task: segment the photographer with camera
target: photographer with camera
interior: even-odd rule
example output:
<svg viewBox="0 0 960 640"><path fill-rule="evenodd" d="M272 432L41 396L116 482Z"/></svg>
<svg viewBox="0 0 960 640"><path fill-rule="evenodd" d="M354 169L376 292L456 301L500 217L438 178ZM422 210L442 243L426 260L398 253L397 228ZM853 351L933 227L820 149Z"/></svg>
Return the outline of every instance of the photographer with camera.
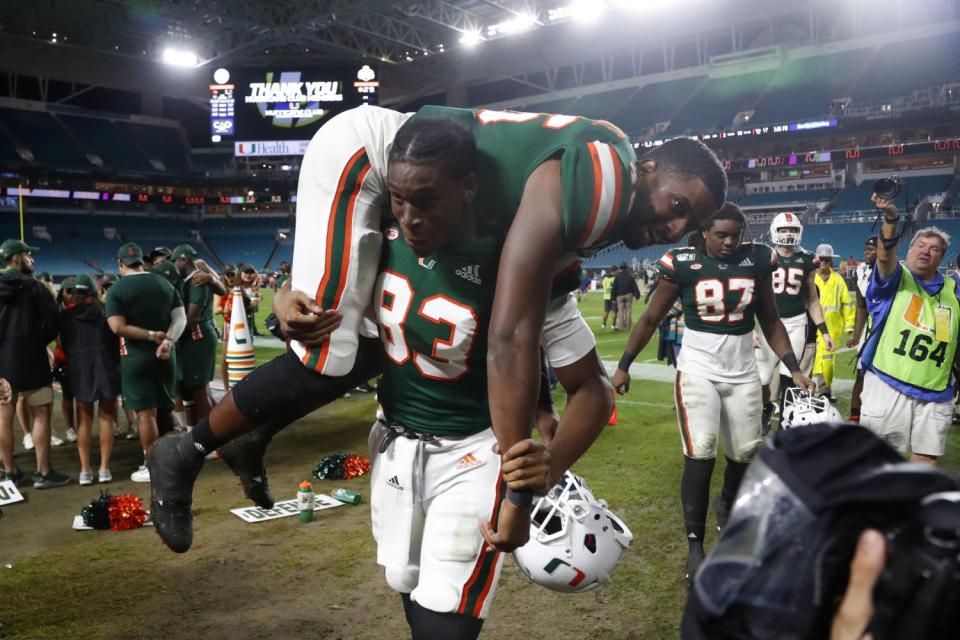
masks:
<svg viewBox="0 0 960 640"><path fill-rule="evenodd" d="M912 460L933 463L944 453L947 431L952 423L954 390L950 379L957 346L960 306L957 281L945 277L937 270L949 246L950 236L937 227L928 227L915 232L903 264L896 259L900 214L892 199L898 189L884 192L880 184L872 199L884 218L877 249L877 259L865 297L873 329L862 352L863 378L861 423L903 454L910 454Z"/></svg>

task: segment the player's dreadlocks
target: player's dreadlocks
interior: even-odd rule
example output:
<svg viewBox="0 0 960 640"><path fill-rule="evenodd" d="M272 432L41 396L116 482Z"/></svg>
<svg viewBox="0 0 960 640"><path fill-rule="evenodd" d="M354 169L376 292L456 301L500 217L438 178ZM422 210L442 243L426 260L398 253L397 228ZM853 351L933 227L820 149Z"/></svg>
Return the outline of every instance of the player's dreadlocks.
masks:
<svg viewBox="0 0 960 640"><path fill-rule="evenodd" d="M691 246L701 249L705 249L705 242L704 233L710 229L716 221L723 220L730 220L738 223L741 228L741 237L744 231L749 235L749 229L744 215L740 206L731 202L725 202L720 209L707 218L700 226L699 230L691 233L688 237Z"/></svg>
<svg viewBox="0 0 960 640"><path fill-rule="evenodd" d="M395 137L389 156L389 162L398 161L439 165L454 178L465 177L476 170L476 144L472 133L462 125L453 120L437 118L410 119L400 128Z"/></svg>
<svg viewBox="0 0 960 640"><path fill-rule="evenodd" d="M655 160L659 171L687 178L700 178L709 190L714 200L718 205L725 202L727 193L727 176L719 160L712 150L700 141L687 138L674 138L646 153L640 160Z"/></svg>

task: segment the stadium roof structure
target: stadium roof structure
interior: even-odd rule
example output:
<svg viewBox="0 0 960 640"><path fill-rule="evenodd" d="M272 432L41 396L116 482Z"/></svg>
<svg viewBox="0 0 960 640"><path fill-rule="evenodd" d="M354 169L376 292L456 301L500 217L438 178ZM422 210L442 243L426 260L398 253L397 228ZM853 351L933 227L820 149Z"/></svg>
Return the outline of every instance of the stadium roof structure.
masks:
<svg viewBox="0 0 960 640"><path fill-rule="evenodd" d="M6 0L0 4L0 69L8 73L76 82L84 85L143 91L145 86L169 96L203 100L210 71L220 65L293 62L306 66L346 60L378 62L382 72L381 102L402 106L442 91L451 105L501 100L642 76L649 68L659 72L706 64L711 58L769 45L817 45L917 26L955 23L960 17L959 0L796 0L788 3L765 0ZM165 70L159 61L168 47L194 53L200 61L195 69Z"/></svg>

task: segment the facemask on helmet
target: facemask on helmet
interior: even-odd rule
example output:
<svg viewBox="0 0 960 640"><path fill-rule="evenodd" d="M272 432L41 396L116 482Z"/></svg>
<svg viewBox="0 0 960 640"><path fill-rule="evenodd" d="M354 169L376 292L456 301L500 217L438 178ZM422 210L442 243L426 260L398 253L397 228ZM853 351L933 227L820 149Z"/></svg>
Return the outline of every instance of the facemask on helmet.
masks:
<svg viewBox="0 0 960 640"><path fill-rule="evenodd" d="M606 502L597 500L580 477L567 471L554 487L534 505L531 517L530 540L514 552L514 559L523 572L536 583L555 591L571 593L591 590L609 581L622 553L631 543L633 536L625 524L607 508Z"/></svg>
<svg viewBox="0 0 960 640"><path fill-rule="evenodd" d="M838 423L844 420L836 408L824 397L815 397L806 392L794 387L788 387L785 392L783 416L780 423L782 428L787 429L813 424L824 423Z"/></svg>
<svg viewBox="0 0 960 640"><path fill-rule="evenodd" d="M770 234L771 240L775 245L784 246L799 246L801 242L803 227L798 217L794 214L787 212L777 215L770 224Z"/></svg>

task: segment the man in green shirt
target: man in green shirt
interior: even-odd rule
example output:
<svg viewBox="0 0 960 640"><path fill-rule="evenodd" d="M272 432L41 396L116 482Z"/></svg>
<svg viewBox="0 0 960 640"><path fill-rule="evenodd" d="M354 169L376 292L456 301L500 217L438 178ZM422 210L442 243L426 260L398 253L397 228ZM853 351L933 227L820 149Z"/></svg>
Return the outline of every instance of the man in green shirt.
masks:
<svg viewBox="0 0 960 640"><path fill-rule="evenodd" d="M616 301L613 298L613 285L615 278L612 272L606 272L602 278L603 300L602 328L606 329L608 314L612 312L613 315L611 327L615 327L617 323L617 317L618 313Z"/></svg>
<svg viewBox="0 0 960 640"><path fill-rule="evenodd" d="M172 412L176 377L175 363L172 359L173 346L182 333L186 322L181 296L172 285L161 277L144 270L144 257L139 246L128 242L118 250L118 265L121 278L110 290L106 299L106 317L112 331L121 338L121 384L125 407L136 412L141 445L145 453L162 432L172 429ZM130 476L134 482L150 482L150 475L144 464Z"/></svg>
<svg viewBox="0 0 960 640"><path fill-rule="evenodd" d="M280 263L279 274L276 279L273 287L275 291L280 289L286 281L290 279L291 269L290 262L284 261Z"/></svg>
<svg viewBox="0 0 960 640"><path fill-rule="evenodd" d="M177 269L182 280L181 294L186 311L186 326L178 344L179 382L184 407L193 414L188 416L189 424L193 425L209 414L211 407L208 394L208 384L214 378L217 336L213 318L213 292L207 284L197 284L196 279L203 272L195 265L198 255L194 248L187 243L175 247L171 258Z"/></svg>

